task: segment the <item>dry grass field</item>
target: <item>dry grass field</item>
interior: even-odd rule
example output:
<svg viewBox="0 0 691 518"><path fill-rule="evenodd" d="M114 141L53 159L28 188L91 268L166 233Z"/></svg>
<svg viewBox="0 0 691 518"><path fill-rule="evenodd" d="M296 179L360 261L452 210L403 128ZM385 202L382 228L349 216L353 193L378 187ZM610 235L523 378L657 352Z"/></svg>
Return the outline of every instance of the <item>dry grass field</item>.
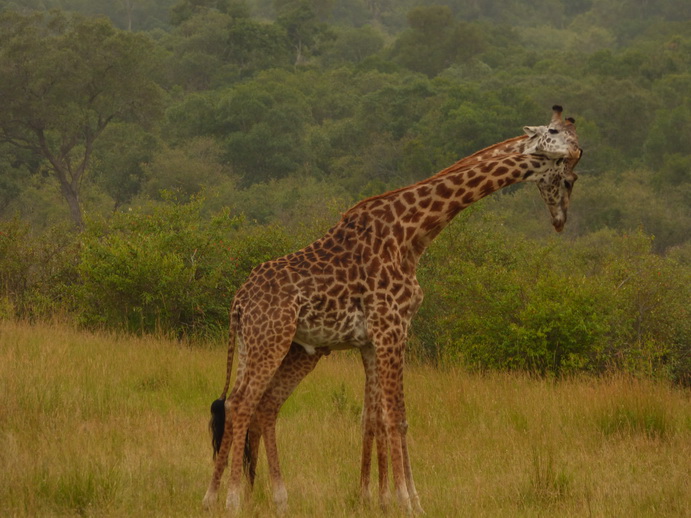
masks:
<svg viewBox="0 0 691 518"><path fill-rule="evenodd" d="M476 374L409 365L406 380L411 455L417 483L428 517L600 516L607 517L691 516L691 405L689 393L664 384L621 377L569 379L553 382L516 374ZM207 422L209 403L218 395L223 385L225 348L186 347L162 340L80 332L61 325L33 325L0 321L0 516L61 516L166 517L223 516L221 501L216 512L203 513L200 505L212 468ZM279 448L289 495L290 516L384 516L378 507L365 508L357 500L360 443L359 426L363 378L357 355L338 352L326 358L286 404L279 421ZM269 516L273 513L263 457L257 486L242 516Z"/></svg>

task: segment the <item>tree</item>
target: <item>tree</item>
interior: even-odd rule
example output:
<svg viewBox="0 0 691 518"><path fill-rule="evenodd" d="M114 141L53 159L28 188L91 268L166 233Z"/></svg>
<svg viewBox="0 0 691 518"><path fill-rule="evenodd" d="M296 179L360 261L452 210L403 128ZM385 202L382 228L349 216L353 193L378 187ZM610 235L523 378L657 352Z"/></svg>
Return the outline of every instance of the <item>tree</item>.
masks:
<svg viewBox="0 0 691 518"><path fill-rule="evenodd" d="M291 84L291 73L275 70L262 73L253 80L237 85L223 94L216 107L217 135L224 139L225 155L234 172L242 176L242 184L247 185L272 178L280 178L298 171L307 159L308 153L304 138L307 127L313 122L306 96L297 87Z"/></svg>
<svg viewBox="0 0 691 518"><path fill-rule="evenodd" d="M291 64L291 50L285 29L277 24L259 21L247 17L233 16L214 10L202 10L180 23L164 40L165 46L171 50L169 61L173 79L178 84L189 90L209 90L224 84L232 83L240 79L251 75L262 69Z"/></svg>
<svg viewBox="0 0 691 518"><path fill-rule="evenodd" d="M146 37L117 30L106 20L67 16L57 11L25 15L9 12L0 16L0 96L3 100L3 108L0 112L0 141L29 151L45 160L49 171L59 182L61 193L68 204L72 220L77 228L83 228L83 220L80 191L91 162L95 142L110 123L117 120L145 124L152 122L161 112L161 92L149 75L151 68L152 45Z"/></svg>
<svg viewBox="0 0 691 518"><path fill-rule="evenodd" d="M94 182L113 199L113 211L131 201L141 190L145 175L145 164L151 162L155 153L160 146L155 136L147 132L138 124L113 123L105 130L94 148L94 156L92 168Z"/></svg>
<svg viewBox="0 0 691 518"><path fill-rule="evenodd" d="M324 33L325 30L323 24L319 23L318 18L314 10L308 2L303 0L280 3L279 15L276 22L281 26L285 28L289 41L295 51L295 65L303 64L306 60L306 52L315 45L320 34Z"/></svg>
<svg viewBox="0 0 691 518"><path fill-rule="evenodd" d="M383 48L385 42L382 34L371 26L365 26L360 28L340 28L334 31L336 37L333 41L322 55L322 62L326 63L331 66L342 63L360 63Z"/></svg>
<svg viewBox="0 0 691 518"><path fill-rule="evenodd" d="M431 78L452 64L467 62L485 49L486 43L483 31L475 24L456 21L450 8L445 6L431 6L427 7L416 7L409 12L407 18L410 29L401 33L396 42L393 49L393 56L394 60L412 70L426 74Z"/></svg>
<svg viewBox="0 0 691 518"><path fill-rule="evenodd" d="M229 180L229 167L220 163L221 148L209 137L198 137L198 138L186 140L182 146L173 149L166 147L160 150L148 163L143 165L144 173L143 192L151 199L163 199L171 192L175 192L177 200L191 199L205 188L213 186L214 191Z"/></svg>
<svg viewBox="0 0 691 518"><path fill-rule="evenodd" d="M245 0L181 0L171 7L171 23L174 25L179 25L185 21L198 14L210 11L215 11L227 14L234 18L244 18L249 17L249 8Z"/></svg>

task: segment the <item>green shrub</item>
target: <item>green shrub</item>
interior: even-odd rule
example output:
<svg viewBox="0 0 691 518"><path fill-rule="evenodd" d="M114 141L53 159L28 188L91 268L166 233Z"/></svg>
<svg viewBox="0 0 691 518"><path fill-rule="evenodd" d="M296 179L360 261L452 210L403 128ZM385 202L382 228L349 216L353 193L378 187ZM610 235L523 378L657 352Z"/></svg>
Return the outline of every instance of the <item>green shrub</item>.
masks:
<svg viewBox="0 0 691 518"><path fill-rule="evenodd" d="M121 328L137 332L160 332L177 336L203 336L224 333L227 326L227 314L233 294L252 268L261 262L285 252L286 237L277 228L241 227L241 219L224 211L211 218L203 217L201 199L182 204L170 201L155 208L152 213L132 212L117 214L109 221L91 225L83 237L83 246L79 268L81 282L77 289L80 319L85 324Z"/></svg>
<svg viewBox="0 0 691 518"><path fill-rule="evenodd" d="M660 257L652 252L652 238L640 233L628 235L606 230L575 240L557 238L542 242L514 236L497 223L496 217L480 208L471 217L463 216L442 234L422 259L419 276L426 298L413 326L414 351L423 357L450 363L463 363L474 369L513 369L555 375L578 371L598 373L619 368L635 374L658 376L688 384L691 331L688 314L691 281L688 268L671 258Z"/></svg>
<svg viewBox="0 0 691 518"><path fill-rule="evenodd" d="M34 235L30 232L29 225L21 221L16 219L7 221L0 221L0 318L46 318L67 313L73 307L69 287L75 283L77 274L78 246L77 235L59 226L54 227L39 235Z"/></svg>

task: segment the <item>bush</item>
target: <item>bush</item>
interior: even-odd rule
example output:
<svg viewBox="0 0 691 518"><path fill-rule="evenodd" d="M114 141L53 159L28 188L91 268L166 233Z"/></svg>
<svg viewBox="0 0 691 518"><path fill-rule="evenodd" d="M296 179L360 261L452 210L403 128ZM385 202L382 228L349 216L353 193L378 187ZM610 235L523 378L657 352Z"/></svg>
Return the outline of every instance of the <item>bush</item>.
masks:
<svg viewBox="0 0 691 518"><path fill-rule="evenodd" d="M514 236L497 223L496 217L481 210L471 218L464 216L441 235L422 260L418 276L427 296L412 329L417 352L436 361L455 363L461 362L474 369L513 369L556 375L577 371L600 373L612 369L623 369L634 373L669 378L689 384L689 344L691 339L688 311L690 282L688 269L671 258L664 258L652 253L652 239L642 234L624 235L606 230L573 241L557 238L546 242L530 241Z"/></svg>
<svg viewBox="0 0 691 518"><path fill-rule="evenodd" d="M180 205L169 200L151 213L131 212L118 214L106 223L92 224L83 237L83 247L79 269L81 284L76 288L80 321L86 324L120 328L136 332L153 332L185 337L213 336L224 333L227 327L227 314L233 294L255 265L268 259L285 253L287 238L275 228L243 227L241 219L223 211L209 219L201 214L201 199Z"/></svg>
<svg viewBox="0 0 691 518"><path fill-rule="evenodd" d="M77 235L59 226L53 227L40 236L32 235L28 224L15 220L0 222L0 318L20 318L25 319L46 318L68 312L73 306L69 288L75 282L77 275L76 267L78 254L78 246Z"/></svg>

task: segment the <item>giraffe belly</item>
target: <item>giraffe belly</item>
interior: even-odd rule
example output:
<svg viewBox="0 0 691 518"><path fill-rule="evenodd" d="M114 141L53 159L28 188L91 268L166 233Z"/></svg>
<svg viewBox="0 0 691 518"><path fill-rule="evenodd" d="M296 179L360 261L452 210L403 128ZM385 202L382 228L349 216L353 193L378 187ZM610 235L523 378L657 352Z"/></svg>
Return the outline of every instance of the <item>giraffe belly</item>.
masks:
<svg viewBox="0 0 691 518"><path fill-rule="evenodd" d="M325 347L332 350L340 350L361 347L369 343L368 335L364 315L336 316L330 318L324 317L316 319L302 319L298 322L298 326L293 341L303 347L310 354L314 354L317 348Z"/></svg>

